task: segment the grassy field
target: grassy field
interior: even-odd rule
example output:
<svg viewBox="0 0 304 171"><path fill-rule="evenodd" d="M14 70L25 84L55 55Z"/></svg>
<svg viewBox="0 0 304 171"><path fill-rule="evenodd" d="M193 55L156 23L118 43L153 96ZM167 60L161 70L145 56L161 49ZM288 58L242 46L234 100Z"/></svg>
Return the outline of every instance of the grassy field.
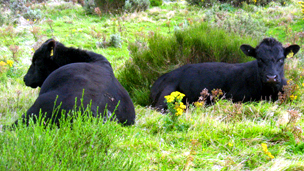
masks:
<svg viewBox="0 0 304 171"><path fill-rule="evenodd" d="M125 67L125 62L133 59L128 48L129 43L137 41L145 42L151 34L158 33L164 36L172 36L177 26L181 27L188 23L188 27L205 22L216 29L221 28L260 40L265 37L275 37L285 45L296 43L303 49L293 58L286 60L285 75L289 83L290 92L285 101L269 102L265 101L240 104L221 99L211 106L204 106L198 107L191 105L173 122L170 116L162 114L148 106L141 106L135 103L136 111L136 122L134 126L126 127L110 122L105 123L99 122L97 118L91 119L77 119L71 127L65 121L60 129L44 128L40 126L21 127L14 131L5 131L0 133L0 170L291 170L304 170L303 114L304 110L304 75L303 62L304 56L304 14L301 10L301 4L295 0L290 1L283 6L274 2L264 7L246 4L238 8L225 4L217 4L209 8L187 6L184 1L170 3L166 3L159 7L153 7L144 12L126 13L119 15L87 15L82 6L71 3L54 1L50 0L45 4L35 4L31 8L42 11L40 15L29 20L11 15L6 7L1 14L5 21L0 30L0 125L9 125L27 111L38 96L39 89L32 89L24 85L23 78L31 62L31 58L36 48L47 39L52 37L66 45L93 51L104 55L111 63L116 76L119 77L119 71ZM121 47L112 47L102 48L98 46L104 42L109 42L112 34L119 34L121 38Z"/></svg>

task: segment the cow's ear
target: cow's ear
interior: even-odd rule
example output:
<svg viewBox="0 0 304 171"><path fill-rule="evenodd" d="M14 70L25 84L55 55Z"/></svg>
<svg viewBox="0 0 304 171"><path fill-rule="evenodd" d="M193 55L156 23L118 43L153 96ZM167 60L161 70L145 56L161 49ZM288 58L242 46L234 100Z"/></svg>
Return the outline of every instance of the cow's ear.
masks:
<svg viewBox="0 0 304 171"><path fill-rule="evenodd" d="M245 44L244 44L240 46L240 48L243 52L245 55L249 56L256 57L255 47L254 49L252 46Z"/></svg>
<svg viewBox="0 0 304 171"><path fill-rule="evenodd" d="M49 51L51 59L52 57L53 59L54 53L54 52L56 45L56 41L53 39L49 39L47 42L48 51Z"/></svg>
<svg viewBox="0 0 304 171"><path fill-rule="evenodd" d="M284 56L287 58L291 58L292 57L299 51L300 47L299 45L292 45L284 49Z"/></svg>

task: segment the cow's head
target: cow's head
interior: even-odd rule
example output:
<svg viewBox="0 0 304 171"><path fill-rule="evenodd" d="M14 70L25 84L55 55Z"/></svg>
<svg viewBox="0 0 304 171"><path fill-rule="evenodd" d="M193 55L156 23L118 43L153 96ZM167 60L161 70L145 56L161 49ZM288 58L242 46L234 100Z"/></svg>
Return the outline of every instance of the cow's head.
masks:
<svg viewBox="0 0 304 171"><path fill-rule="evenodd" d="M53 60L54 53L56 46L56 41L52 39L49 39L40 46L35 52L32 59L32 63L27 73L24 77L24 81L27 87L28 86L29 86L33 88L40 87L51 72L52 72L59 67Z"/></svg>
<svg viewBox="0 0 304 171"><path fill-rule="evenodd" d="M292 45L288 47L284 48L281 43L276 40L273 38L266 38L261 41L261 43L255 48L254 48L249 45L244 44L240 47L243 52L248 56L251 56L257 59L258 69L259 76L264 84L270 85L276 85L281 84L282 80L284 77L284 62L288 54L289 55L294 55L299 51L300 47L297 45Z"/></svg>

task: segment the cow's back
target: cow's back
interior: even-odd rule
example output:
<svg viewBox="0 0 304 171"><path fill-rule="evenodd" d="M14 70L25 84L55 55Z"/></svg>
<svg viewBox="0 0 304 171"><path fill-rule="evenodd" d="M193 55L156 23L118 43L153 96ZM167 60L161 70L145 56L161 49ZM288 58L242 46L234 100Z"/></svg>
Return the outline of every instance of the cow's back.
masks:
<svg viewBox="0 0 304 171"><path fill-rule="evenodd" d="M111 113L115 112L117 119L121 122L127 121L127 125L133 124L135 119L135 112L133 103L128 94L115 77L109 64L106 64L101 66L93 63L73 63L60 67L49 75L43 84L39 95L48 94L53 97L57 97L56 104L62 103L61 108L67 110L72 110L75 105L75 98L78 98L77 105L81 106L80 99L82 100L84 107L91 103L91 108L93 115L97 115L97 107L99 111L98 113L103 113L105 108Z"/></svg>

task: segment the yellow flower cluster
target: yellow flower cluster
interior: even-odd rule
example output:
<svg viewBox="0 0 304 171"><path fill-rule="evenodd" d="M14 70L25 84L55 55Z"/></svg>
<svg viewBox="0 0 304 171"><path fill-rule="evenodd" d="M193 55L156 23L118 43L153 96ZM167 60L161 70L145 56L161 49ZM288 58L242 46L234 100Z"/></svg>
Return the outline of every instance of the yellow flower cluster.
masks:
<svg viewBox="0 0 304 171"><path fill-rule="evenodd" d="M6 64L4 61L0 61L0 66L4 66L9 65L11 67L12 67L14 62L11 60L7 60Z"/></svg>
<svg viewBox="0 0 304 171"><path fill-rule="evenodd" d="M167 101L167 103L170 103L176 101L174 100L179 101L181 101L185 95L186 94L181 93L177 91L173 92L169 95L165 96L165 98Z"/></svg>
<svg viewBox="0 0 304 171"><path fill-rule="evenodd" d="M4 61L0 61L0 66L4 66L7 65Z"/></svg>
<svg viewBox="0 0 304 171"><path fill-rule="evenodd" d="M266 143L262 143L261 145L263 150L265 153L266 154L272 159L275 157L268 151L267 144Z"/></svg>
<svg viewBox="0 0 304 171"><path fill-rule="evenodd" d="M12 67L14 62L11 60L7 60L7 64L11 67Z"/></svg>
<svg viewBox="0 0 304 171"><path fill-rule="evenodd" d="M197 101L198 102L194 102L194 106L197 107L202 107L204 103L205 102L201 102Z"/></svg>
<svg viewBox="0 0 304 171"><path fill-rule="evenodd" d="M186 108L186 106L182 103L184 102L175 102L175 107L174 108L176 111L175 115L177 116L181 116Z"/></svg>
<svg viewBox="0 0 304 171"><path fill-rule="evenodd" d="M173 92L171 94L164 97L165 98L168 105L168 107L169 111L173 114L175 114L175 116L179 116L183 114L183 113L186 108L187 107L183 104L182 100L185 95L186 94L181 93L177 91Z"/></svg>
<svg viewBox="0 0 304 171"><path fill-rule="evenodd" d="M295 95L290 95L290 99L292 100L296 100L297 98L297 96Z"/></svg>

